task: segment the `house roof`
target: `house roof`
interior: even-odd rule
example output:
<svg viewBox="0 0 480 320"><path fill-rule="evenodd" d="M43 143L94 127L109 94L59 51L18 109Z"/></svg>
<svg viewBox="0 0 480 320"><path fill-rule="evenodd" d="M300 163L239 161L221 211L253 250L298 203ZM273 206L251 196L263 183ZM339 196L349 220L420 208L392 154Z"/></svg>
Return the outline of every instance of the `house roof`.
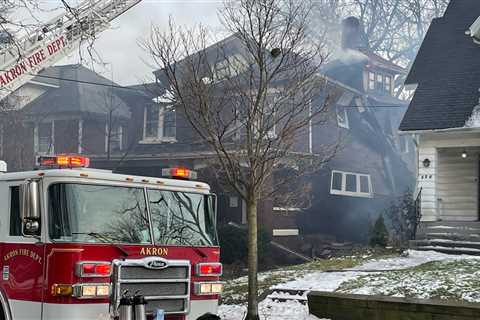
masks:
<svg viewBox="0 0 480 320"><path fill-rule="evenodd" d="M480 0L452 0L444 16L433 20L406 81L407 84L418 84L415 94L400 126L400 130L407 131L442 129L464 127L474 108L478 103L480 83L480 46L474 43L470 37L464 33L480 15Z"/></svg>
<svg viewBox="0 0 480 320"><path fill-rule="evenodd" d="M24 109L34 115L42 114L43 115L65 113L86 113L100 115L106 115L111 109L116 117L130 118L131 114L128 105L117 95L120 90L117 84L109 80L89 69L81 65L65 65L51 67L41 72L33 81L41 82L50 81L54 78L57 82L58 88L53 88L49 89L38 98L26 106Z"/></svg>
<svg viewBox="0 0 480 320"><path fill-rule="evenodd" d="M397 74L405 74L406 72L405 68L402 67L392 62L387 60L375 53L369 50L365 49L359 49L360 53L361 52L368 57L369 64L371 64L380 68L385 69Z"/></svg>

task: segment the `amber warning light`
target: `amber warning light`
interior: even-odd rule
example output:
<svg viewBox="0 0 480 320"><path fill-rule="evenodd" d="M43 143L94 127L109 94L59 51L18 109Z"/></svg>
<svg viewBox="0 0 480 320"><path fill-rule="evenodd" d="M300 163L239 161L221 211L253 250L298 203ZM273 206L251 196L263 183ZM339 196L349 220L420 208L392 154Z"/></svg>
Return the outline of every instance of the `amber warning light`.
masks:
<svg viewBox="0 0 480 320"><path fill-rule="evenodd" d="M57 156L42 156L37 159L37 164L42 167L78 168L79 167L89 167L90 159L86 157L76 156L62 155Z"/></svg>
<svg viewBox="0 0 480 320"><path fill-rule="evenodd" d="M193 180L197 179L197 174L196 172L186 168L182 168L178 167L180 168L170 168L162 169L162 176L165 177L173 178L178 179Z"/></svg>

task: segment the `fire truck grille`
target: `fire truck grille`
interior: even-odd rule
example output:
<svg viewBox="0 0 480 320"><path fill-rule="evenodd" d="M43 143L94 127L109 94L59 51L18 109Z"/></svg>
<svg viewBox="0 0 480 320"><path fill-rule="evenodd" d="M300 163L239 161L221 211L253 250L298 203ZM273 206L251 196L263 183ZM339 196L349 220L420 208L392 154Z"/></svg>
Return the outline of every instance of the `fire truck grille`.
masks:
<svg viewBox="0 0 480 320"><path fill-rule="evenodd" d="M145 296L148 303L146 307L147 313L152 313L161 308L167 314L185 314L188 312L190 293L190 262L186 260L167 260L155 257L149 257L144 259L120 260L114 261L112 305L117 309L121 296L127 291L130 296L136 293ZM152 260L160 261L159 263L164 265L151 267Z"/></svg>

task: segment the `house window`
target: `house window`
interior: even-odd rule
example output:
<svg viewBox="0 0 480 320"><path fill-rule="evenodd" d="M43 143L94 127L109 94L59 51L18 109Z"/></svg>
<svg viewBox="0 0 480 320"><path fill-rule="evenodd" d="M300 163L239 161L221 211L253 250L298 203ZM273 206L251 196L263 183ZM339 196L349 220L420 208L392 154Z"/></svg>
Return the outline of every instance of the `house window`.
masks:
<svg viewBox="0 0 480 320"><path fill-rule="evenodd" d="M117 151L121 151L123 148L123 127L119 125L114 125L109 133L107 130L107 140L109 136L110 141L109 146L110 144L110 151L112 152ZM108 140L107 142L107 147L108 145ZM107 129L108 131L108 127L107 125Z"/></svg>
<svg viewBox="0 0 480 320"><path fill-rule="evenodd" d="M248 64L246 60L242 55L236 54L237 55L230 56L216 64L214 72L213 71L215 81L221 81L237 75L242 73L248 68Z"/></svg>
<svg viewBox="0 0 480 320"><path fill-rule="evenodd" d="M385 76L384 83L385 88L384 88L386 92L390 93L392 88L391 76Z"/></svg>
<svg viewBox="0 0 480 320"><path fill-rule="evenodd" d="M380 74L376 74L376 77L375 90L381 91L384 90L383 80L383 76Z"/></svg>
<svg viewBox="0 0 480 320"><path fill-rule="evenodd" d="M239 205L239 198L235 196L230 196L229 199L229 207L233 208L237 208Z"/></svg>
<svg viewBox="0 0 480 320"><path fill-rule="evenodd" d="M160 106L156 104L150 104L152 105L148 105L145 109L145 122L144 135L144 139L154 139L158 138L159 116L159 114Z"/></svg>
<svg viewBox="0 0 480 320"><path fill-rule="evenodd" d="M368 86L370 90L374 90L375 88L375 73L371 72L369 72L369 86Z"/></svg>
<svg viewBox="0 0 480 320"><path fill-rule="evenodd" d="M144 122L144 141L154 141L152 142L161 141L171 141L175 140L176 134L176 109L172 106L167 106L156 104L152 104L145 107Z"/></svg>
<svg viewBox="0 0 480 320"><path fill-rule="evenodd" d="M230 62L226 59L216 64L215 69L215 77L216 81L220 81L229 78L231 75L229 63Z"/></svg>
<svg viewBox="0 0 480 320"><path fill-rule="evenodd" d="M36 152L42 154L49 154L54 153L53 138L53 122L46 122L37 124L36 132L37 148Z"/></svg>
<svg viewBox="0 0 480 320"><path fill-rule="evenodd" d="M162 138L175 138L176 136L176 112L174 107L166 107L162 113L163 117L163 127Z"/></svg>
<svg viewBox="0 0 480 320"><path fill-rule="evenodd" d="M338 126L344 128L348 129L349 127L349 123L347 110L345 107L341 107L337 106L336 111L337 118L337 122Z"/></svg>
<svg viewBox="0 0 480 320"><path fill-rule="evenodd" d="M332 171L330 193L334 195L339 195L357 197L372 197L373 195L371 180L370 175L356 173L337 171Z"/></svg>

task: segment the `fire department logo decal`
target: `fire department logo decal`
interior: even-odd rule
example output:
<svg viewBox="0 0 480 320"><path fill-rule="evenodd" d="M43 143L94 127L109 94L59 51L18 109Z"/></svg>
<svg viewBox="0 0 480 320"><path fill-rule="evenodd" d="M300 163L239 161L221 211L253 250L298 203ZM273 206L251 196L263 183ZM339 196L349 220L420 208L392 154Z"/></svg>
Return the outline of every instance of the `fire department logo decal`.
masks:
<svg viewBox="0 0 480 320"><path fill-rule="evenodd" d="M20 256L27 257L31 259L32 259L40 264L42 264L42 257L34 251L27 249L23 248L19 248L21 249L15 249L10 251L5 254L3 258L4 262L6 262L15 257Z"/></svg>

